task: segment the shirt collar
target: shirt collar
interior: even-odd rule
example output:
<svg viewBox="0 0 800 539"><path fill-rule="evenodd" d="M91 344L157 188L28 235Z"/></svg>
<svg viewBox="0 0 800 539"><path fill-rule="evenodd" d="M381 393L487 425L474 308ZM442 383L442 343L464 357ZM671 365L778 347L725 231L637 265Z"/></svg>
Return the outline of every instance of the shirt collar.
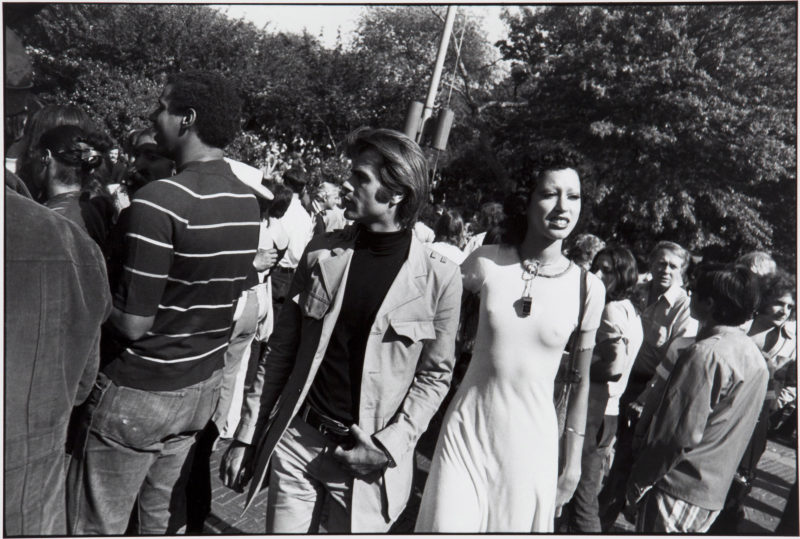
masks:
<svg viewBox="0 0 800 539"><path fill-rule="evenodd" d="M671 306L686 294L684 290L680 285L674 284L666 291L661 295L665 300Z"/></svg>
<svg viewBox="0 0 800 539"><path fill-rule="evenodd" d="M697 336L697 340L705 339L717 335L745 334L744 333L739 326L733 326L718 325L702 328L700 330Z"/></svg>
<svg viewBox="0 0 800 539"><path fill-rule="evenodd" d="M781 327L781 334L787 339L794 339L796 334L796 321L791 320L787 320Z"/></svg>
<svg viewBox="0 0 800 539"><path fill-rule="evenodd" d="M192 161L184 164L175 171L178 173L188 170L202 170L206 172L220 171L224 171L226 170L232 173L230 166L222 159L213 159L215 160L203 161Z"/></svg>

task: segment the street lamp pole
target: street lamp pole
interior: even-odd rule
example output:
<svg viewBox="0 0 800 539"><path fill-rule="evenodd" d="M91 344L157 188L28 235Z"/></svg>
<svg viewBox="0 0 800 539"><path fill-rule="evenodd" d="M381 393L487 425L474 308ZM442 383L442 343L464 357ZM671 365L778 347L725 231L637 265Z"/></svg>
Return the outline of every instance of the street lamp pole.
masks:
<svg viewBox="0 0 800 539"><path fill-rule="evenodd" d="M450 39L457 9L455 5L448 6L444 27L439 45L437 57L427 96L418 130L416 134L416 141L420 142L426 121L432 117L434 104Z"/></svg>

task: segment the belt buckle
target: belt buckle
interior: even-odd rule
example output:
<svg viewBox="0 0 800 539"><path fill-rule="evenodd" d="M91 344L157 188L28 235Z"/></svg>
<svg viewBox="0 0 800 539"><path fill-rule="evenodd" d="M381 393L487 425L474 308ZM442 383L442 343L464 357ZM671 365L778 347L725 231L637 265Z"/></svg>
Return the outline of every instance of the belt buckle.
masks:
<svg viewBox="0 0 800 539"><path fill-rule="evenodd" d="M318 430L324 435L336 443L342 445L348 442L350 433L350 429L343 425L341 426L324 421L320 423Z"/></svg>

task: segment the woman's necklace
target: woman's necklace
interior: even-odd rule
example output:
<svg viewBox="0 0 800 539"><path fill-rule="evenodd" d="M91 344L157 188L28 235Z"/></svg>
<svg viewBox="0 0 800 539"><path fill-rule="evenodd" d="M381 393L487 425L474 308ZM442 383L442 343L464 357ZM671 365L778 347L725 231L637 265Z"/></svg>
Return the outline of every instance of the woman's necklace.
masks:
<svg viewBox="0 0 800 539"><path fill-rule="evenodd" d="M556 263L544 264L535 259L523 259L518 247L517 252L519 256L521 265L523 269L522 278L524 285L522 297L522 316L529 316L532 311L532 297L531 292L533 280L538 276L546 278L555 278L563 275L572 267L572 263L569 259L565 268L561 271L551 274L540 273L541 268L553 265Z"/></svg>

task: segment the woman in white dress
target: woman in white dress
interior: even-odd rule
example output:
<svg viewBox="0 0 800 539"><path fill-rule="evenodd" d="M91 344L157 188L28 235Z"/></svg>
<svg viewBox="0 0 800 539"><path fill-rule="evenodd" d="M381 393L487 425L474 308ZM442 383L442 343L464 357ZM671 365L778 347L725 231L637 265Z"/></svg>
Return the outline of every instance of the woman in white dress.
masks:
<svg viewBox="0 0 800 539"><path fill-rule="evenodd" d="M606 295L603 284L595 275L585 274L562 254L562 242L574 228L581 210L580 181L576 170L565 163L554 163L539 174L523 213L510 211L503 244L482 246L461 264L465 290L480 293L480 315L473 355L467 373L447 411L432 462L416 526L416 532L552 532L556 514L571 497L580 478L581 454L587 410L590 358ZM587 292L576 364L582 380L573 387L567 409L564 470L558 474L558 425L553 400L554 382L565 346L579 319L580 279L587 278Z"/></svg>

